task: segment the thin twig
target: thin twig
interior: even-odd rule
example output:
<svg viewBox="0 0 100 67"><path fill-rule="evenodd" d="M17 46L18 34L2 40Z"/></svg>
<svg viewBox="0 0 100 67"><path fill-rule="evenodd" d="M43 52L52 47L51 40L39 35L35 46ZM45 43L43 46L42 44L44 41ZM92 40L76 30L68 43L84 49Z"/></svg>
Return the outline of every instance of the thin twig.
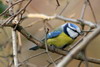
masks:
<svg viewBox="0 0 100 67"><path fill-rule="evenodd" d="M6 37L10 37L9 36L5 28L3 26L2 29L4 33L6 36Z"/></svg>
<svg viewBox="0 0 100 67"><path fill-rule="evenodd" d="M80 61L77 67L80 67L83 61Z"/></svg>
<svg viewBox="0 0 100 67"><path fill-rule="evenodd" d="M28 63L24 63L28 66L24 66L27 67L38 67L32 63L26 62Z"/></svg>
<svg viewBox="0 0 100 67"><path fill-rule="evenodd" d="M46 21L48 20L44 20L44 25L45 37L45 44L46 52L50 60L51 60L55 67L56 67L56 65L54 61L50 55L48 49L49 51L47 43L47 37L48 29L47 31Z"/></svg>
<svg viewBox="0 0 100 67"><path fill-rule="evenodd" d="M59 0L56 0L57 4L56 10L60 5Z"/></svg>
<svg viewBox="0 0 100 67"><path fill-rule="evenodd" d="M52 63L53 63L54 67L56 67L55 61L53 59L50 55L48 51L47 54Z"/></svg>
<svg viewBox="0 0 100 67"><path fill-rule="evenodd" d="M12 60L9 64L9 66L7 67L12 67L14 63L14 60Z"/></svg>
<svg viewBox="0 0 100 67"><path fill-rule="evenodd" d="M25 10L28 5L29 5L32 0L29 0L25 6L13 15L10 15L12 16L8 18L5 22L0 25L2 25L10 23L11 21L15 19L15 17L21 13L21 12Z"/></svg>
<svg viewBox="0 0 100 67"><path fill-rule="evenodd" d="M34 22L30 23L23 28L28 28L32 27L35 23L41 22L43 20L35 20L37 21L32 21Z"/></svg>
<svg viewBox="0 0 100 67"><path fill-rule="evenodd" d="M4 11L0 14L0 16L4 15L7 11L15 5L21 2L25 1L26 0L21 0L17 1L11 5Z"/></svg>
<svg viewBox="0 0 100 67"><path fill-rule="evenodd" d="M13 28L12 30L12 40L13 50L13 54L14 58L13 56L14 62L14 66L17 67L18 67L18 63L17 50L17 43L16 36L16 32ZM14 14L13 7L9 9L9 14L12 15ZM8 0L8 5L11 6L12 5L12 1L14 0Z"/></svg>
<svg viewBox="0 0 100 67"><path fill-rule="evenodd" d="M54 60L55 63L62 58L64 57L62 56L60 56ZM51 62L44 67L48 67L52 64L54 63Z"/></svg>
<svg viewBox="0 0 100 67"><path fill-rule="evenodd" d="M81 13L80 19L83 19L85 14L86 8L88 3L87 0L84 0L84 2Z"/></svg>
<svg viewBox="0 0 100 67"><path fill-rule="evenodd" d="M5 40L3 44L4 49L8 43L11 43L12 39L11 35L10 37Z"/></svg>
<svg viewBox="0 0 100 67"><path fill-rule="evenodd" d="M44 20L44 25L45 37L45 44L46 52L48 52L48 48L47 41L47 35L48 29L47 31L46 21L48 20Z"/></svg>
<svg viewBox="0 0 100 67"><path fill-rule="evenodd" d="M20 66L26 62L27 61L33 58L41 55L47 53L44 51L42 52L41 52L32 56L31 56L23 61L19 63L18 67L19 66Z"/></svg>
<svg viewBox="0 0 100 67"><path fill-rule="evenodd" d="M88 2L93 15L95 23L97 24L97 20L95 14L92 6L90 0L87 0Z"/></svg>
<svg viewBox="0 0 100 67"><path fill-rule="evenodd" d="M84 61L85 67L89 67L89 64L86 56L86 52L84 51L86 51L86 47L81 51L79 52L81 53L83 58L84 58Z"/></svg>
<svg viewBox="0 0 100 67"><path fill-rule="evenodd" d="M19 46L18 53L21 53L22 43L21 36L20 32L16 33L18 34L18 42Z"/></svg>
<svg viewBox="0 0 100 67"><path fill-rule="evenodd" d="M84 2L81 13L80 19L83 20L84 18L85 13L88 2L87 0L84 0ZM85 24L81 23L82 30L84 30Z"/></svg>
<svg viewBox="0 0 100 67"><path fill-rule="evenodd" d="M67 0L66 0L67 2L65 6L61 11L59 14L60 16L68 6L69 5L69 1Z"/></svg>

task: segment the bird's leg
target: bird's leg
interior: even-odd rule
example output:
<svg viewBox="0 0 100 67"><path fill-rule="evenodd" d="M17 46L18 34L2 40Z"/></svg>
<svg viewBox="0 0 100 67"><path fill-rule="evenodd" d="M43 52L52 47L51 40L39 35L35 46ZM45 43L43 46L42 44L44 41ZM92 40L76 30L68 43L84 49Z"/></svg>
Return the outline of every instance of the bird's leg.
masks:
<svg viewBox="0 0 100 67"><path fill-rule="evenodd" d="M51 50L56 51L56 49L57 49L55 45L50 45L49 48Z"/></svg>

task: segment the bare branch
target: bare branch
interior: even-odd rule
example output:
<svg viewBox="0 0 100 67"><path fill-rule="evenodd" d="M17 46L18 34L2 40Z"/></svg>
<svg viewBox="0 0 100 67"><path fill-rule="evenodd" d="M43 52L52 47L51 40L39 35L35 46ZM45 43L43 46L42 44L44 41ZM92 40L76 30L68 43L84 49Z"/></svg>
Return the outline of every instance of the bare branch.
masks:
<svg viewBox="0 0 100 67"><path fill-rule="evenodd" d="M18 52L21 53L22 43L21 36L20 32L17 33L18 37L18 43L19 47Z"/></svg>
<svg viewBox="0 0 100 67"><path fill-rule="evenodd" d="M2 25L8 24L12 22L11 21L15 19L17 15L18 16L20 13L24 14L21 12L25 11L26 7L29 5L32 0L29 0L26 5L17 12L16 13L11 15L6 21L1 24ZM10 7L10 9L11 9L11 8ZM18 22L18 24L19 24L19 23Z"/></svg>
<svg viewBox="0 0 100 67"><path fill-rule="evenodd" d="M62 54L61 56L60 56L54 60L55 63L59 60L63 58ZM48 63L45 67L48 67L52 64L54 63L50 62L49 61L49 65Z"/></svg>
<svg viewBox="0 0 100 67"><path fill-rule="evenodd" d="M16 2L11 5L4 11L0 14L0 16L4 15L7 11L15 5L21 2L26 1L24 0L20 0Z"/></svg>
<svg viewBox="0 0 100 67"><path fill-rule="evenodd" d="M29 40L36 44L37 46L41 47L45 44L43 44L34 37L29 33L21 26L18 25L16 28L16 30L17 30L24 36Z"/></svg>
<svg viewBox="0 0 100 67"><path fill-rule="evenodd" d="M57 4L56 10L60 5L59 0L56 0Z"/></svg>
<svg viewBox="0 0 100 67"><path fill-rule="evenodd" d="M80 19L83 19L84 17L85 11L88 3L87 0L84 0L84 2L81 13Z"/></svg>
<svg viewBox="0 0 100 67"><path fill-rule="evenodd" d="M95 13L91 4L90 0L87 0L89 4L90 8L94 18L95 23L97 23L97 19L96 18Z"/></svg>
<svg viewBox="0 0 100 67"><path fill-rule="evenodd" d="M61 15L68 6L69 5L69 1L67 0L66 0L67 2L65 6L61 12L58 14Z"/></svg>
<svg viewBox="0 0 100 67"><path fill-rule="evenodd" d="M14 62L14 66L17 67L18 67L18 63L17 50L17 43L16 36L16 32L13 28L12 30L12 40L13 50L13 54L14 58L13 56ZM12 6L9 10L9 14L12 15L14 14L13 8ZM12 1L14 0L8 0L8 5L11 6L12 5ZM14 21L14 20L13 19L13 21Z"/></svg>
<svg viewBox="0 0 100 67"><path fill-rule="evenodd" d="M18 63L17 50L17 46L16 37L16 33L13 28L12 32L12 36L13 46L13 50L14 62L15 67L18 67Z"/></svg>
<svg viewBox="0 0 100 67"><path fill-rule="evenodd" d="M53 19L57 19L61 20L75 23L80 24L82 23L91 27L91 28L95 28L96 27L96 23L95 25L94 23L89 21L83 20L80 19L80 20L68 18L58 15L49 16L42 14L28 14L27 17L30 18L39 18L51 20Z"/></svg>
<svg viewBox="0 0 100 67"><path fill-rule="evenodd" d="M60 6L59 0L56 0L57 4L57 6Z"/></svg>

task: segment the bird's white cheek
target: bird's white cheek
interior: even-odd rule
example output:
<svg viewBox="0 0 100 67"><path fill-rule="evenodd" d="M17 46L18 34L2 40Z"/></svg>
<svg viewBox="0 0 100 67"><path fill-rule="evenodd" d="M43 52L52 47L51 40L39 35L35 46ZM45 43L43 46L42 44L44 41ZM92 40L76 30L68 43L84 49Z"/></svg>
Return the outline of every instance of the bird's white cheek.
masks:
<svg viewBox="0 0 100 67"><path fill-rule="evenodd" d="M70 37L75 38L78 36L78 33L73 31L74 30L72 30L68 28L67 27L68 35L69 33Z"/></svg>

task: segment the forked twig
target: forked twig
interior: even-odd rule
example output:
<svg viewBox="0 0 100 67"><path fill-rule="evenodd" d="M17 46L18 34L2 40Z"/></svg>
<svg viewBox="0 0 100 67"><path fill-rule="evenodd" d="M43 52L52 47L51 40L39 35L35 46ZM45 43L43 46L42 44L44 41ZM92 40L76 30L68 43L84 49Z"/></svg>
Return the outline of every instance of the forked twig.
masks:
<svg viewBox="0 0 100 67"><path fill-rule="evenodd" d="M81 60L78 65L77 67L80 67L83 61Z"/></svg>
<svg viewBox="0 0 100 67"><path fill-rule="evenodd" d="M45 37L45 44L46 52L50 60L51 60L55 67L56 67L56 65L54 61L50 55L48 49L49 51L47 43L47 36L48 32L47 28L46 23L47 20L44 20L44 25Z"/></svg>
<svg viewBox="0 0 100 67"><path fill-rule="evenodd" d="M95 14L92 6L90 0L87 0L88 2L93 15L95 23L97 24L97 20Z"/></svg>
<svg viewBox="0 0 100 67"><path fill-rule="evenodd" d="M69 5L69 1L67 0L65 1L67 1L65 6L61 11L59 14L60 16L68 6Z"/></svg>
<svg viewBox="0 0 100 67"><path fill-rule="evenodd" d="M21 2L25 1L26 0L21 0L17 1L11 5L4 11L0 14L0 16L4 15L7 11L15 5Z"/></svg>
<svg viewBox="0 0 100 67"><path fill-rule="evenodd" d="M56 62L62 58L64 57L62 56L60 56L53 61L56 63L58 63ZM49 65L48 63L45 67L48 67L52 64L54 63L50 62L49 61Z"/></svg>
<svg viewBox="0 0 100 67"><path fill-rule="evenodd" d="M19 63L18 67L19 66L20 66L26 62L27 61L33 58L41 55L45 53L46 53L46 51L42 51L44 52L41 52L32 56L31 56L23 61Z"/></svg>
<svg viewBox="0 0 100 67"><path fill-rule="evenodd" d="M59 0L56 0L57 4L56 10L60 5Z"/></svg>
<svg viewBox="0 0 100 67"><path fill-rule="evenodd" d="M11 22L13 20L14 20L16 16L17 16L25 10L28 5L29 5L32 0L29 0L26 5L17 12L14 14L10 16L12 17L10 17L3 23L1 25L7 24Z"/></svg>

